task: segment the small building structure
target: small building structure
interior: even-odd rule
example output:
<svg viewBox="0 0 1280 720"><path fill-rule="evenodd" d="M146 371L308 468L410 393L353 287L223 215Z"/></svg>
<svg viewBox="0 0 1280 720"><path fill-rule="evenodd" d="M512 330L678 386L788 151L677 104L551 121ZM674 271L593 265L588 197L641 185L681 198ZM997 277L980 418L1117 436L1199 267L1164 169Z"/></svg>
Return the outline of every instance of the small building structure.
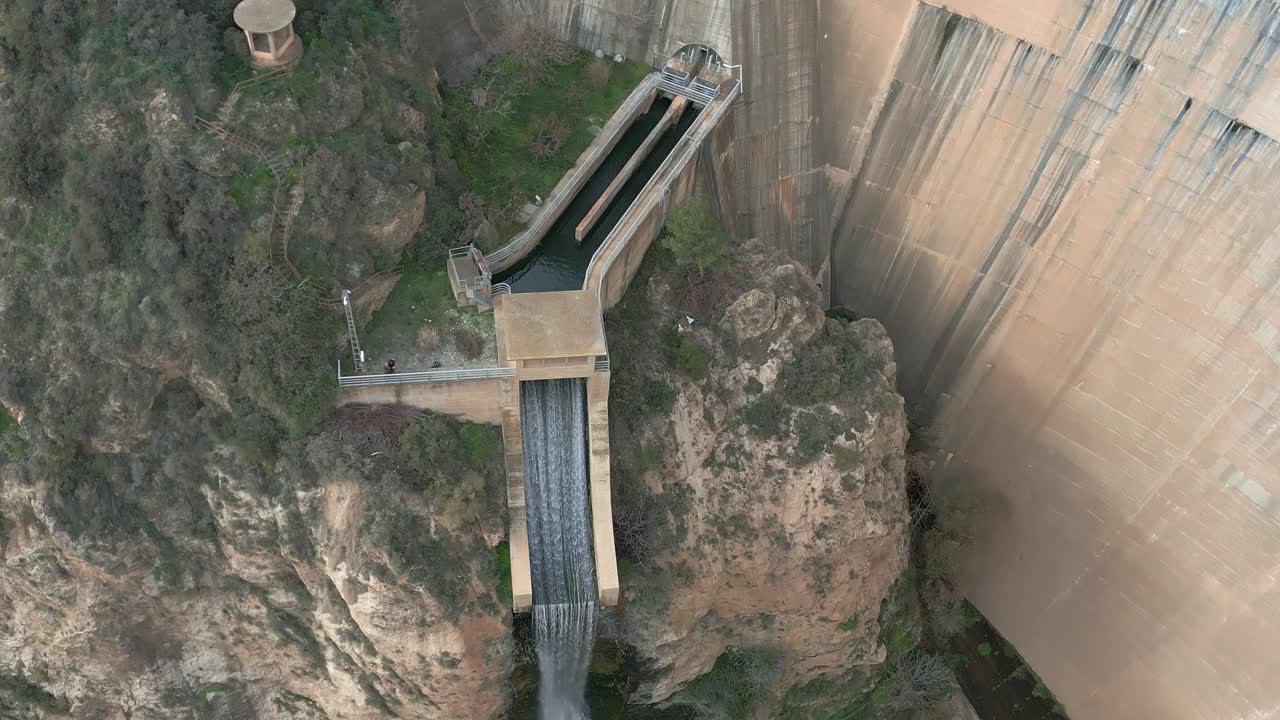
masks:
<svg viewBox="0 0 1280 720"><path fill-rule="evenodd" d="M296 14L296 8L290 0L243 0L234 9L233 18L237 26L244 31L252 60L257 66L273 68L287 66L302 56L302 42L293 31L292 22Z"/></svg>

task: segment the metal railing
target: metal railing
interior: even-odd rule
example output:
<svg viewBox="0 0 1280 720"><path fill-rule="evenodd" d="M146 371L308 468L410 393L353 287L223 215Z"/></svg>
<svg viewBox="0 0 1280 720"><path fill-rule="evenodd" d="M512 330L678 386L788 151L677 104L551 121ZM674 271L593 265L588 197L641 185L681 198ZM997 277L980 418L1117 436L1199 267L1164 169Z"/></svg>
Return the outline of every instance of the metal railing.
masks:
<svg viewBox="0 0 1280 720"><path fill-rule="evenodd" d="M474 380L514 378L514 369L508 367L446 369L373 375L343 376L341 372L341 364L339 360L338 367L338 384L339 388L425 383L453 382Z"/></svg>
<svg viewBox="0 0 1280 720"><path fill-rule="evenodd" d="M550 210L553 204L549 199L535 216L530 226L505 245L487 256L490 267L493 272L499 272L504 269L503 263L514 256L521 255L540 240L545 231L544 226L549 227L558 216L552 218ZM630 117L643 100L647 98L649 89L660 82L660 74L651 72L636 88L624 104L611 118L621 116ZM578 162L572 173L564 177L556 187L572 187L579 177L590 168L593 173L598 160L603 160L602 155L607 155L606 143L595 144L590 154L584 161ZM563 206L573 199L571 195L567 198L557 198L557 203ZM622 133L621 128L614 134L620 138Z"/></svg>
<svg viewBox="0 0 1280 720"><path fill-rule="evenodd" d="M596 372L610 372L610 360L608 355L604 355L602 356L597 356L594 368Z"/></svg>
<svg viewBox="0 0 1280 720"><path fill-rule="evenodd" d="M691 85L681 85L665 78L659 83L659 90L688 98L698 104L708 105L718 97L720 88L706 85L696 80Z"/></svg>
<svg viewBox="0 0 1280 720"><path fill-rule="evenodd" d="M661 72L663 79L683 85L688 84L690 78L688 74L682 71L677 71L664 67Z"/></svg>
<svg viewBox="0 0 1280 720"><path fill-rule="evenodd" d="M482 274L473 276L469 278L463 278L457 271L455 262L447 263L449 273L458 288L462 289L468 298L473 300L477 299L477 291L484 289L489 282L489 278ZM456 258L467 257L471 256L471 245L450 249L449 256L451 260Z"/></svg>
<svg viewBox="0 0 1280 720"><path fill-rule="evenodd" d="M740 77L720 104L704 119L699 119L695 126L702 135L689 142L678 159L669 156L660 166L636 198L647 198L645 206L637 213L635 205L628 209L623 218L631 217L625 226L621 223L615 226L593 255L588 264L583 289L588 289L593 273L598 273L597 298L603 308L605 282L608 272L617 256L625 246L625 242L614 242L615 237L629 237L648 216L657 203L665 200L666 193L653 192L659 185L670 181L671 168L681 168L697 150L709 129L717 126L741 91L742 83ZM695 137L692 132L682 138L680 142Z"/></svg>
<svg viewBox="0 0 1280 720"><path fill-rule="evenodd" d="M503 282L492 285L491 290L491 295L510 294L512 291L510 284Z"/></svg>

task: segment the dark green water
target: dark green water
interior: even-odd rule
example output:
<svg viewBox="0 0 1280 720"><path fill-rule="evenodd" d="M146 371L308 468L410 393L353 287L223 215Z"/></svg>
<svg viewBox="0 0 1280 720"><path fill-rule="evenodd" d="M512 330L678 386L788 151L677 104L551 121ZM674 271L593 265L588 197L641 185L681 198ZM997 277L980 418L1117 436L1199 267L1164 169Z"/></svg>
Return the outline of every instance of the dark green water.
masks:
<svg viewBox="0 0 1280 720"><path fill-rule="evenodd" d="M697 116L697 110L690 107L674 126L666 131L646 160L639 165L592 230L579 244L575 237L575 229L658 122L671 104L669 98L659 97L648 112L637 119L567 207L537 247L520 263L496 277L495 281L510 283L513 292L538 292L576 290L581 288L592 255L609 234Z"/></svg>

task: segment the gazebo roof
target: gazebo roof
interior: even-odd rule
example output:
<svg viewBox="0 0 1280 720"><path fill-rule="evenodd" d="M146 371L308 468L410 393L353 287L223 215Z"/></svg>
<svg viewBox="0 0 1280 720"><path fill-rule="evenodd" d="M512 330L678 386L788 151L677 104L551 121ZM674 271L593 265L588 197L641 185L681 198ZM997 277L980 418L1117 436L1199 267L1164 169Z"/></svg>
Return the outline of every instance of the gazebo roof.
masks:
<svg viewBox="0 0 1280 720"><path fill-rule="evenodd" d="M296 9L291 0L243 0L234 8L233 17L236 24L242 29L252 33L270 33L284 28L290 24L295 17Z"/></svg>

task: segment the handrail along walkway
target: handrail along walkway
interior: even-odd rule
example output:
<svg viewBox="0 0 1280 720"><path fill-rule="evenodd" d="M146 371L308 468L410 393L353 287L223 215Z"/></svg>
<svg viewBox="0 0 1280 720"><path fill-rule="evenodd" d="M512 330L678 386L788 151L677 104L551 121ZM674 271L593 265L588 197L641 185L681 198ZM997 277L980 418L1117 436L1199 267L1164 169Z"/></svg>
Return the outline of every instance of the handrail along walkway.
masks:
<svg viewBox="0 0 1280 720"><path fill-rule="evenodd" d="M493 379L508 379L514 377L514 369L509 367L446 369L373 375L343 376L341 372L341 362L338 366L338 387L357 387L459 381Z"/></svg>

